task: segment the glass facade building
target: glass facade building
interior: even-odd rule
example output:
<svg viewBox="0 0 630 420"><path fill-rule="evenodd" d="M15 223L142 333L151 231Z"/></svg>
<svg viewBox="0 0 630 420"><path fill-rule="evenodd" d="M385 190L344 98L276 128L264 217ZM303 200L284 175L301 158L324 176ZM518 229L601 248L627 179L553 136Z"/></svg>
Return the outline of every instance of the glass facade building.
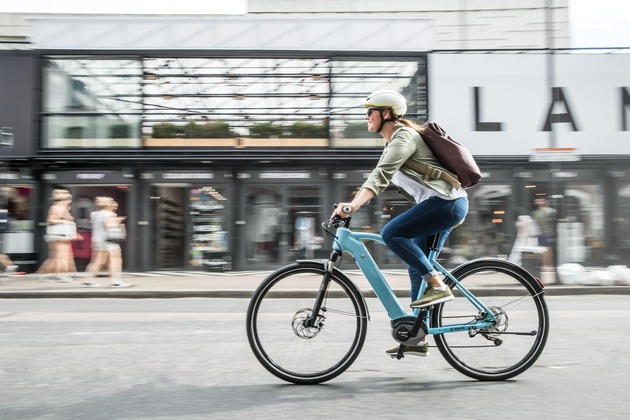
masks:
<svg viewBox="0 0 630 420"><path fill-rule="evenodd" d="M270 269L300 258L324 258L327 246L319 225L330 213L334 202L349 199L366 178L380 155L383 139L367 132L362 101L371 92L380 88L397 89L410 102L408 118L420 122L430 119L430 54L267 54L136 54L119 52L115 54L51 53L33 52L24 68L37 81L30 92L30 119L37 131L6 155L0 170L3 182L0 203L9 211L2 249L28 270L34 270L45 257L44 222L52 188L68 188L75 198L72 210L85 241L73 245L79 269L89 261L89 218L95 196L110 195L120 203L120 214L127 216L129 238L123 249L126 270L235 270ZM604 156L565 162L534 162L522 156L511 156L507 147L503 156L477 156L485 178L469 191L471 212L463 225L454 230L441 257L448 267L479 257L509 257L516 238L516 216L533 211L535 198L545 197L556 212L555 263L574 262L597 266L623 263L630 256L628 204L627 162ZM392 187L354 215L354 228L374 232L409 206ZM381 245L370 244L370 251L384 267L402 268L402 263ZM30 142L30 151L24 152L24 142Z"/></svg>

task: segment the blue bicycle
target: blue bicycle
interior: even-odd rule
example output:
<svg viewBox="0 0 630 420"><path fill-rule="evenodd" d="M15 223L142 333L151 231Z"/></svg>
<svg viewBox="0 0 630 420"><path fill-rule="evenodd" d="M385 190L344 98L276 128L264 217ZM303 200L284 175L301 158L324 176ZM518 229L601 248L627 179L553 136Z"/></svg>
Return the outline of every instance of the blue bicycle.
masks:
<svg viewBox="0 0 630 420"><path fill-rule="evenodd" d="M324 230L333 241L333 248L328 260L297 261L272 273L259 285L249 304L246 320L247 335L252 351L263 366L278 378L297 384L316 384L335 378L351 366L359 354L365 341L369 312L362 292L338 267L344 253L349 254L366 277L391 319L392 337L401 345L395 358L402 359L405 346L419 343L428 335L433 335L438 350L453 368L474 379L492 381L505 380L520 374L533 365L544 349L549 331L549 317L542 283L521 267L500 259L479 259L463 264L449 272L436 261L450 230L436 235L428 257L436 269L445 276L445 281L455 296L453 300L409 313L400 303L362 241L369 240L383 243L380 234L352 232L349 227L350 218L336 218L323 223ZM423 284L419 294L427 287Z"/></svg>

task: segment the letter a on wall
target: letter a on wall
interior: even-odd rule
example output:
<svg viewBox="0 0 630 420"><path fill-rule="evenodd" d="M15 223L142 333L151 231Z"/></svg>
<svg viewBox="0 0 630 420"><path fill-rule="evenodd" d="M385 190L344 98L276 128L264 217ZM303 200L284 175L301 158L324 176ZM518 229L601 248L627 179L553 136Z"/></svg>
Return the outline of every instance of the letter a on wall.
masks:
<svg viewBox="0 0 630 420"><path fill-rule="evenodd" d="M552 102L549 109L545 123L542 131L548 132L551 131L551 124L560 123L570 123L574 132L579 130L575 122L568 102L561 87L554 87L552 90ZM564 105L565 112L555 114L553 113L554 109L557 104Z"/></svg>

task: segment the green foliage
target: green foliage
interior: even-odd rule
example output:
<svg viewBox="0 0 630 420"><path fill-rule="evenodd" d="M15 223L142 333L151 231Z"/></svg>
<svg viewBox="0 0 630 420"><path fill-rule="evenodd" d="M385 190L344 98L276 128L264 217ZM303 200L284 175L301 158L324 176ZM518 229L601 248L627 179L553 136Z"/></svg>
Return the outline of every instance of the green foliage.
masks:
<svg viewBox="0 0 630 420"><path fill-rule="evenodd" d="M68 139L83 139L85 135L85 127L81 126L70 126L65 129L66 133L65 137Z"/></svg>
<svg viewBox="0 0 630 420"><path fill-rule="evenodd" d="M152 136L154 138L173 138L177 137L196 138L230 138L234 136L233 132L230 128L229 124L223 121L216 121L214 122L210 122L200 125L194 122L190 122L185 125L177 125L170 123L162 123L154 125Z"/></svg>
<svg viewBox="0 0 630 420"><path fill-rule="evenodd" d="M281 137L284 131L284 127L282 125L265 122L253 124L250 130L250 137L255 138L277 138Z"/></svg>
<svg viewBox="0 0 630 420"><path fill-rule="evenodd" d="M160 123L153 126L153 130L152 135L153 138L172 138L177 137L181 132L180 127L174 124L170 123Z"/></svg>
<svg viewBox="0 0 630 420"><path fill-rule="evenodd" d="M377 137L380 135L377 133L372 133L367 130L367 122L362 122L358 123L348 123L344 129L343 134L344 138L366 138Z"/></svg>
<svg viewBox="0 0 630 420"><path fill-rule="evenodd" d="M304 122L295 122L290 128L290 133L289 137L296 138L328 138L328 127L324 125L319 124L315 124Z"/></svg>
<svg viewBox="0 0 630 420"><path fill-rule="evenodd" d="M126 124L115 124L109 127L110 134L110 138L115 139L122 139L134 137L131 133L131 129L130 125Z"/></svg>
<svg viewBox="0 0 630 420"><path fill-rule="evenodd" d="M234 134L229 125L229 124L223 121L216 121L214 122L209 122L199 127L199 132L200 138L230 138L234 136Z"/></svg>

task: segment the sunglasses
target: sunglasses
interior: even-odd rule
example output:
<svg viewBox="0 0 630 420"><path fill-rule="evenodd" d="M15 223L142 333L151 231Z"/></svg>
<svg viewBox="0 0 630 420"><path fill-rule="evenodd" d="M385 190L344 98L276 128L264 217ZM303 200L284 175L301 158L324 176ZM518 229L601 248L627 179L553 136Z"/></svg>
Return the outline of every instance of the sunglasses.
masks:
<svg viewBox="0 0 630 420"><path fill-rule="evenodd" d="M369 118L371 116L372 112L379 110L378 108L369 108L368 110L367 108L366 114Z"/></svg>

